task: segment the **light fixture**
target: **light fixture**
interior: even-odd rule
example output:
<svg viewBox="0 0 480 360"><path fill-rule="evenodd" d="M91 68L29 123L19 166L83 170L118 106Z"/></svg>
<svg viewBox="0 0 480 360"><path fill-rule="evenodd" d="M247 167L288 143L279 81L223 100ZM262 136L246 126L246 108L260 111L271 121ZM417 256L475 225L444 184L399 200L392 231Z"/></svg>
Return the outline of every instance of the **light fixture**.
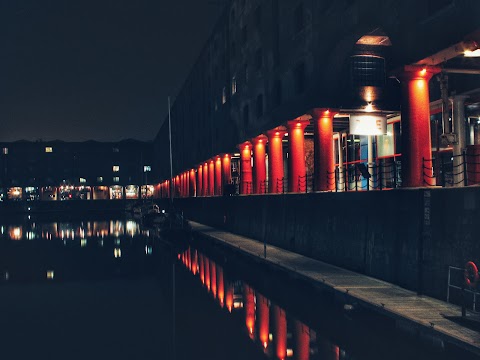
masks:
<svg viewBox="0 0 480 360"><path fill-rule="evenodd" d="M480 57L480 47L479 49L473 50L465 50L464 52L464 56L467 57Z"/></svg>

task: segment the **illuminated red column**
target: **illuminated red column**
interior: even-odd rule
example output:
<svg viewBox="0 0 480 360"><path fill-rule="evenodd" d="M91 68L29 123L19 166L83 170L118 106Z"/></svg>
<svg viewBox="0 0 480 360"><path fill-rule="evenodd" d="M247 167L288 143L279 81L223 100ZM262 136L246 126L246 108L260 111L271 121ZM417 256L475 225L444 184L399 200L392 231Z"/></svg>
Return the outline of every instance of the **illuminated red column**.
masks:
<svg viewBox="0 0 480 360"><path fill-rule="evenodd" d="M279 127L274 129L267 132L268 137L269 173L269 193L282 193L283 191L284 165L283 158L283 139L286 133L286 129L283 127Z"/></svg>
<svg viewBox="0 0 480 360"><path fill-rule="evenodd" d="M336 114L334 111L327 109L315 109L312 111L314 130L314 146L315 190L320 191L334 190L335 183L334 179L335 179L334 173L335 169L333 153L333 119Z"/></svg>
<svg viewBox="0 0 480 360"><path fill-rule="evenodd" d="M180 177L178 174L175 179L175 183L176 195L180 197L182 196L181 192Z"/></svg>
<svg viewBox="0 0 480 360"><path fill-rule="evenodd" d="M432 177L431 146L430 123L429 90L428 83L432 76L441 70L437 67L405 66L402 72L399 76L402 86L401 122L402 128L402 187L420 187L425 185L424 180L424 174L429 177L429 183L435 180ZM424 164L423 159L427 160Z"/></svg>
<svg viewBox="0 0 480 360"><path fill-rule="evenodd" d="M268 346L269 338L269 310L268 299L261 294L257 293L256 303L257 307L257 318L259 329L259 338L265 350Z"/></svg>
<svg viewBox="0 0 480 360"><path fill-rule="evenodd" d="M223 154L222 157L222 172L223 184L230 184L232 180L231 173L231 156L228 154Z"/></svg>
<svg viewBox="0 0 480 360"><path fill-rule="evenodd" d="M241 194L252 194L252 173L251 158L251 154L252 144L248 141L238 145L241 153L240 176L240 181L241 189L240 187Z"/></svg>
<svg viewBox="0 0 480 360"><path fill-rule="evenodd" d="M197 175L197 186L198 184L197 193L197 197L199 197L204 196L203 179L203 166L201 165L198 166Z"/></svg>
<svg viewBox="0 0 480 360"><path fill-rule="evenodd" d="M306 175L305 157L304 138L304 130L309 123L310 122L307 120L298 119L287 122L289 138L288 140L289 146L289 174L288 178L289 182L289 192L301 192L305 191L306 181L305 175Z"/></svg>
<svg viewBox="0 0 480 360"><path fill-rule="evenodd" d="M204 196L208 196L209 194L209 188L208 177L209 179L208 172L208 164L206 161L203 165L203 194Z"/></svg>
<svg viewBox="0 0 480 360"><path fill-rule="evenodd" d="M252 140L253 146L253 178L254 176L253 184L253 189L256 194L265 193L266 191L265 187L266 185L266 163L265 159L266 155L266 145L268 138L264 135L260 135Z"/></svg>
<svg viewBox="0 0 480 360"><path fill-rule="evenodd" d="M294 329L295 345L294 352L296 360L309 360L310 350L310 329L306 325L296 319L294 322Z"/></svg>
<svg viewBox="0 0 480 360"><path fill-rule="evenodd" d="M255 297L254 290L248 285L244 283L244 307L246 319L246 324L249 334L252 339L254 338L255 322Z"/></svg>
<svg viewBox="0 0 480 360"><path fill-rule="evenodd" d="M217 263L217 283L218 299L221 306L223 308L225 300L225 292L224 283L223 268L219 265Z"/></svg>
<svg viewBox="0 0 480 360"><path fill-rule="evenodd" d="M215 163L213 159L212 159L208 161L209 176L209 180L208 178L209 186L209 194L210 196L214 196L215 194Z"/></svg>
<svg viewBox="0 0 480 360"><path fill-rule="evenodd" d="M195 170L193 169L191 169L189 175L190 173L189 190L189 196L191 197L195 197L196 195L196 177Z"/></svg>
<svg viewBox="0 0 480 360"><path fill-rule="evenodd" d="M212 260L210 260L210 265L211 283L211 288L214 299L216 299L217 293L217 282L216 269L216 265L214 261Z"/></svg>
<svg viewBox="0 0 480 360"><path fill-rule="evenodd" d="M184 174L184 188L185 190L184 195L185 197L189 197L189 173L187 170Z"/></svg>
<svg viewBox="0 0 480 360"><path fill-rule="evenodd" d="M230 313L231 311L232 313L233 305L233 298L234 290L233 283L229 281L226 281L225 286L225 298L226 306Z"/></svg>
<svg viewBox="0 0 480 360"><path fill-rule="evenodd" d="M220 196L223 194L222 173L222 160L220 156L217 156L215 160L215 195Z"/></svg>
<svg viewBox="0 0 480 360"><path fill-rule="evenodd" d="M286 315L285 311L276 305L273 305L273 310L275 322L274 337L276 353L277 358L281 360L286 359L287 347L287 324Z"/></svg>

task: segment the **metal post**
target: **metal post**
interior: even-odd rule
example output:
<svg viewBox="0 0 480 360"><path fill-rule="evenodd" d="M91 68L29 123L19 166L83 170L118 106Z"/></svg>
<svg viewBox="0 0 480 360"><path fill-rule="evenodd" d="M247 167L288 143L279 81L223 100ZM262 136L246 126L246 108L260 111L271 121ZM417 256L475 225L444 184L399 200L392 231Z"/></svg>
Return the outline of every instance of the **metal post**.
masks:
<svg viewBox="0 0 480 360"><path fill-rule="evenodd" d="M468 180L466 156L466 149L463 149L462 155L463 161L463 174L464 186L468 186Z"/></svg>
<svg viewBox="0 0 480 360"><path fill-rule="evenodd" d="M465 110L465 99L469 96L460 95L453 97L453 113L454 129L457 136L457 141L453 147L453 165L454 173L453 178L454 186L464 186L465 174L460 171L462 158L462 154L466 146L466 133Z"/></svg>

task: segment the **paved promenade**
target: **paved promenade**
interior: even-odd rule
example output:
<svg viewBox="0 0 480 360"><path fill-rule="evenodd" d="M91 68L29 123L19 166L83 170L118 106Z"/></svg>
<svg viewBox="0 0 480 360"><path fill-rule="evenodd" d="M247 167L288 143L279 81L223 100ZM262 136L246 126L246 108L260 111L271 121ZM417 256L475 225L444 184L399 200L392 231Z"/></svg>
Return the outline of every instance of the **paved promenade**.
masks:
<svg viewBox="0 0 480 360"><path fill-rule="evenodd" d="M419 296L414 292L389 283L318 261L271 245L267 245L267 257L264 259L264 244L255 240L190 221L193 230L227 246L240 250L246 254L255 257L260 261L272 264L292 272L306 280L313 282L317 285L327 287L348 299L350 303L356 303L396 320L406 322L427 336L433 336L480 355L480 333L460 325L445 317L460 316L461 309L457 306L425 296Z"/></svg>

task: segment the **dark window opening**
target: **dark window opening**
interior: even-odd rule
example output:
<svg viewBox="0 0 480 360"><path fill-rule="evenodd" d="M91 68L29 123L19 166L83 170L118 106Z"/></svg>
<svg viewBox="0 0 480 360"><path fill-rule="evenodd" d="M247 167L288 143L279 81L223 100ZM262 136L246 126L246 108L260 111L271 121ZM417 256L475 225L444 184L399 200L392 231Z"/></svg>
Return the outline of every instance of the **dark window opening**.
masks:
<svg viewBox="0 0 480 360"><path fill-rule="evenodd" d="M282 90L282 84L281 80L277 80L275 81L274 94L274 101L276 105L280 105L282 101L282 95L283 97Z"/></svg>
<svg viewBox="0 0 480 360"><path fill-rule="evenodd" d="M295 89L296 93L302 93L305 89L305 63L301 63L296 66L296 67L294 71Z"/></svg>
<svg viewBox="0 0 480 360"><path fill-rule="evenodd" d="M249 124L249 106L247 105L246 104L243 108L243 119L245 129Z"/></svg>
<svg viewBox="0 0 480 360"><path fill-rule="evenodd" d="M242 29L242 44L245 45L246 45L248 37L247 27L245 25Z"/></svg>
<svg viewBox="0 0 480 360"><path fill-rule="evenodd" d="M255 12L255 19L256 25L259 29L262 23L262 9L260 4L256 9Z"/></svg>
<svg viewBox="0 0 480 360"><path fill-rule="evenodd" d="M294 12L294 27L295 33L297 33L304 29L305 23L305 17L303 3L300 3L297 7Z"/></svg>
<svg viewBox="0 0 480 360"><path fill-rule="evenodd" d="M262 116L263 116L263 96L264 95L260 94L257 96L256 103L256 117L258 118Z"/></svg>
<svg viewBox="0 0 480 360"><path fill-rule="evenodd" d="M262 49L260 48L256 50L255 57L255 68L256 70L260 70L262 68L263 64L263 58Z"/></svg>

